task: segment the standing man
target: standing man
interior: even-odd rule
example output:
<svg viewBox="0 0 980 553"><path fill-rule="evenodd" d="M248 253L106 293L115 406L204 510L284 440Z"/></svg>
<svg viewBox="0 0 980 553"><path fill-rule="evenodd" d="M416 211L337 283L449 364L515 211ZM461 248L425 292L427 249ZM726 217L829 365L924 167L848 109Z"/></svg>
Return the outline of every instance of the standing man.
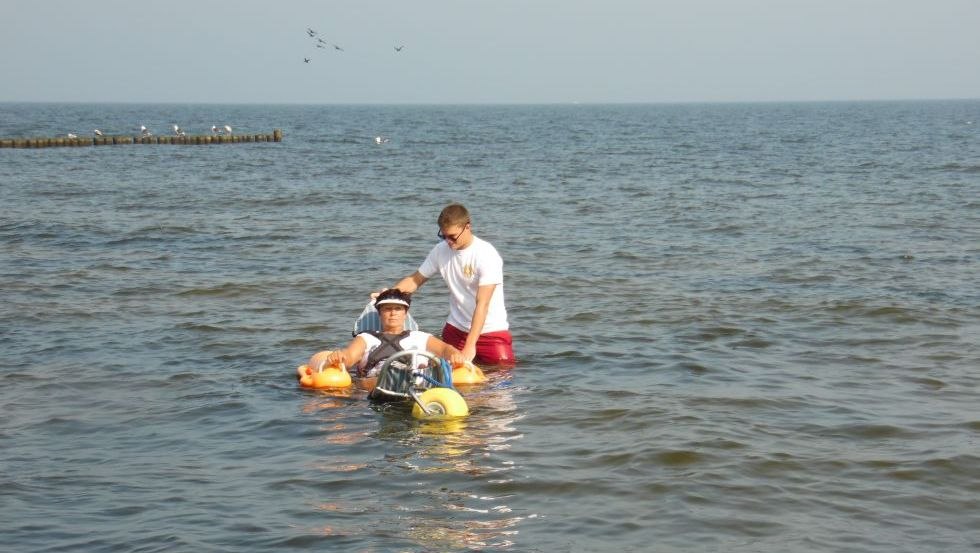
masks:
<svg viewBox="0 0 980 553"><path fill-rule="evenodd" d="M462 204L451 204L443 209L437 220L439 228L438 236L441 240L430 252L416 272L398 282L394 287L408 293L414 292L438 272L442 277L450 291L450 307L448 319L442 331L442 340L459 349L466 360L485 364L514 365L515 361L504 300L502 259L492 244L473 235L469 211Z"/></svg>

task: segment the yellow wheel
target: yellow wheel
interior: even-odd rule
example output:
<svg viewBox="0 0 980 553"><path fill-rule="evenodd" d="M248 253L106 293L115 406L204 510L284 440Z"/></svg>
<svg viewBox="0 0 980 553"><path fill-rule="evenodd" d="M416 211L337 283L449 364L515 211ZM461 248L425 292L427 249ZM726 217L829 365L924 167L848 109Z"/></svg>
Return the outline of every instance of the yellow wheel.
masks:
<svg viewBox="0 0 980 553"><path fill-rule="evenodd" d="M434 417L462 417L468 415L468 406L460 394L453 389L440 387L426 390L418 398L428 413L424 412L418 401L413 407L412 414L415 418L423 419Z"/></svg>

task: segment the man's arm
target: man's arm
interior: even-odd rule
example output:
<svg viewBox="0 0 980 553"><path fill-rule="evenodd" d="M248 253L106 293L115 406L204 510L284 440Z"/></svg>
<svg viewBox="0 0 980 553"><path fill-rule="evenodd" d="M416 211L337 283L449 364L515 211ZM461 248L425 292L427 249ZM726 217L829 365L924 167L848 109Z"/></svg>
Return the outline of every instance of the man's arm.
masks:
<svg viewBox="0 0 980 553"><path fill-rule="evenodd" d="M467 361L471 362L475 358L477 342L481 334L488 313L490 301L497 284L494 284L483 285L478 287L476 297L476 303L472 317L470 329L464 346L462 352Z"/></svg>
<svg viewBox="0 0 980 553"><path fill-rule="evenodd" d="M404 278L394 285L394 287L406 293L413 293L426 282L429 280L417 271L412 274Z"/></svg>

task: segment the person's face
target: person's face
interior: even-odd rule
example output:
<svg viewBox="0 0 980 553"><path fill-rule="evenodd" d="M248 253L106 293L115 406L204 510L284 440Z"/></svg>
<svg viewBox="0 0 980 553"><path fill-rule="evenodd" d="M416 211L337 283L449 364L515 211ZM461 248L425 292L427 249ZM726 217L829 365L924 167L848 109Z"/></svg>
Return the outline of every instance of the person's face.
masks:
<svg viewBox="0 0 980 553"><path fill-rule="evenodd" d="M404 306L395 304L386 304L379 307L379 316L384 326L387 327L399 326L403 325L407 310Z"/></svg>
<svg viewBox="0 0 980 553"><path fill-rule="evenodd" d="M437 235L441 239L445 240L450 247L454 249L458 249L467 243L466 239L467 237L466 233L470 230L470 223L466 223L461 225L448 225L441 227Z"/></svg>

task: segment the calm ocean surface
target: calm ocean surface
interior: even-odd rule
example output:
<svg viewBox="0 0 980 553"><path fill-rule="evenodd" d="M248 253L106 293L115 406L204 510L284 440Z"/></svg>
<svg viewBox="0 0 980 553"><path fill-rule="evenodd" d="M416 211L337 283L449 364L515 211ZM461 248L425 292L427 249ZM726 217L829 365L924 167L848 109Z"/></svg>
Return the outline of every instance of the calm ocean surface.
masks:
<svg viewBox="0 0 980 553"><path fill-rule="evenodd" d="M194 135L227 123L243 133L285 132L283 143L0 150L0 551L334 551L381 552L514 551L966 552L980 546L980 101L931 102L608 106L294 106L0 104L1 137L132 133L142 123L162 135L175 122ZM495 244L505 260L506 294L519 366L466 393L473 415L455 424L417 422L403 411L374 409L360 393L344 398L297 388L293 370L314 351L344 344L368 294L413 271L436 240L435 216L450 201L462 201L473 211L475 232ZM419 294L412 310L424 329L440 330L447 309L442 282L432 281Z"/></svg>

